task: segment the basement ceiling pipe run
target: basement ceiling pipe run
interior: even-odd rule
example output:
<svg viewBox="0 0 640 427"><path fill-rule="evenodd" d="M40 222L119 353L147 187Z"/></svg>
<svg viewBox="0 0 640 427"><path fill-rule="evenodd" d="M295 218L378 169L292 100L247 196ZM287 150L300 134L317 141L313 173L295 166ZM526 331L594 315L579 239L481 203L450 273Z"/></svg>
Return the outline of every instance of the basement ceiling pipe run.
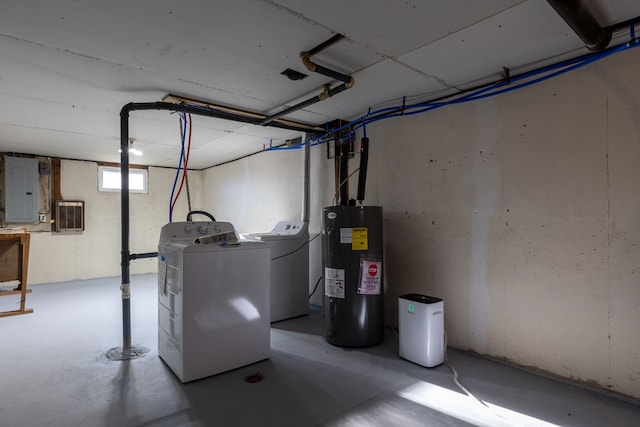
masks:
<svg viewBox="0 0 640 427"><path fill-rule="evenodd" d="M546 0L583 41L588 49L592 51L602 51L608 46L611 40L611 32L602 28L584 2L580 0Z"/></svg>
<svg viewBox="0 0 640 427"><path fill-rule="evenodd" d="M302 62L309 71L321 74L343 82L343 83L333 88L328 84L323 86L323 91L319 94L265 118L259 123L262 125L267 125L272 121L311 105L331 97L352 87L356 83L353 77L319 65L311 61L311 57L332 45L342 40L345 36L337 34L309 51L301 52L300 55Z"/></svg>

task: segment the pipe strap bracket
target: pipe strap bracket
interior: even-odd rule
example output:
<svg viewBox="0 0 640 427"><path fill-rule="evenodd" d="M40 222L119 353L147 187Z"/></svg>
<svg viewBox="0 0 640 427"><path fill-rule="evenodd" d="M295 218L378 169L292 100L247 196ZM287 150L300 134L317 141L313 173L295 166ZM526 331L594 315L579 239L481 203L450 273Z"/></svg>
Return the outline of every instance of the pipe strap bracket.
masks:
<svg viewBox="0 0 640 427"><path fill-rule="evenodd" d="M128 299L130 299L130 283L122 283L120 287L120 288L122 294L122 298L123 300Z"/></svg>

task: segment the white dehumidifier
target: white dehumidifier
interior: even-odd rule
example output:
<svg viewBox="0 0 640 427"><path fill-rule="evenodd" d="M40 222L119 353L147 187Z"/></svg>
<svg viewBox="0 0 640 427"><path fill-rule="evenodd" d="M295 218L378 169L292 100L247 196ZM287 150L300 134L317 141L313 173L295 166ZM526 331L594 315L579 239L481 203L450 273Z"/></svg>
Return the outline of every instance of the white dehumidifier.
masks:
<svg viewBox="0 0 640 427"><path fill-rule="evenodd" d="M442 299L418 294L407 294L399 297L398 302L399 324L399 356L420 365L427 367L434 367L444 362L445 345L444 328L444 303Z"/></svg>

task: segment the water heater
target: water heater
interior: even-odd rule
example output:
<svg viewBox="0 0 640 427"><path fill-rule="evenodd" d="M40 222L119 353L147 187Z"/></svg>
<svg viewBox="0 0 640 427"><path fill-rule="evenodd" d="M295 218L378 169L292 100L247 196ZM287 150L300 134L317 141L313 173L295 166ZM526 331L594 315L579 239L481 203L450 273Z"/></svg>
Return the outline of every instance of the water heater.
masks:
<svg viewBox="0 0 640 427"><path fill-rule="evenodd" d="M384 292L382 274L383 249L382 208L373 206L346 206L342 205L323 208L323 257L325 296L325 338L330 344L347 347L361 347L379 344L384 338Z"/></svg>

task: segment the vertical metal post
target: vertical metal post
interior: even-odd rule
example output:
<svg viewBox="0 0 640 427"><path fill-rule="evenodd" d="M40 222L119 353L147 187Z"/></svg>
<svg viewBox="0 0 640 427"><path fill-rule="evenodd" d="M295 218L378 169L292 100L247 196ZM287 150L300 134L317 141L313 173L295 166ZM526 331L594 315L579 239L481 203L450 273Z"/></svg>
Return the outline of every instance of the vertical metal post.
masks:
<svg viewBox="0 0 640 427"><path fill-rule="evenodd" d="M123 317L123 346L110 349L107 353L107 357L112 360L128 360L142 356L149 350L141 348L132 348L131 335L130 288L130 263L132 259L146 257L145 254L131 255L129 249L130 226L129 203L129 115L131 111L146 110L180 111L193 114L258 125L262 119L258 117L252 117L193 106L181 105L164 102L154 102L150 103L128 103L120 111L121 125L121 140L120 144L121 152L120 160L121 166L121 284L121 290ZM267 126L305 132L323 133L290 124L273 121L266 124ZM344 89L334 88L335 94Z"/></svg>
<svg viewBox="0 0 640 427"><path fill-rule="evenodd" d="M121 286L123 317L123 353L128 353L131 349L131 327L130 304L130 264L129 241L129 122L129 109L123 108L121 112L121 219L121 243L122 247L121 256Z"/></svg>

